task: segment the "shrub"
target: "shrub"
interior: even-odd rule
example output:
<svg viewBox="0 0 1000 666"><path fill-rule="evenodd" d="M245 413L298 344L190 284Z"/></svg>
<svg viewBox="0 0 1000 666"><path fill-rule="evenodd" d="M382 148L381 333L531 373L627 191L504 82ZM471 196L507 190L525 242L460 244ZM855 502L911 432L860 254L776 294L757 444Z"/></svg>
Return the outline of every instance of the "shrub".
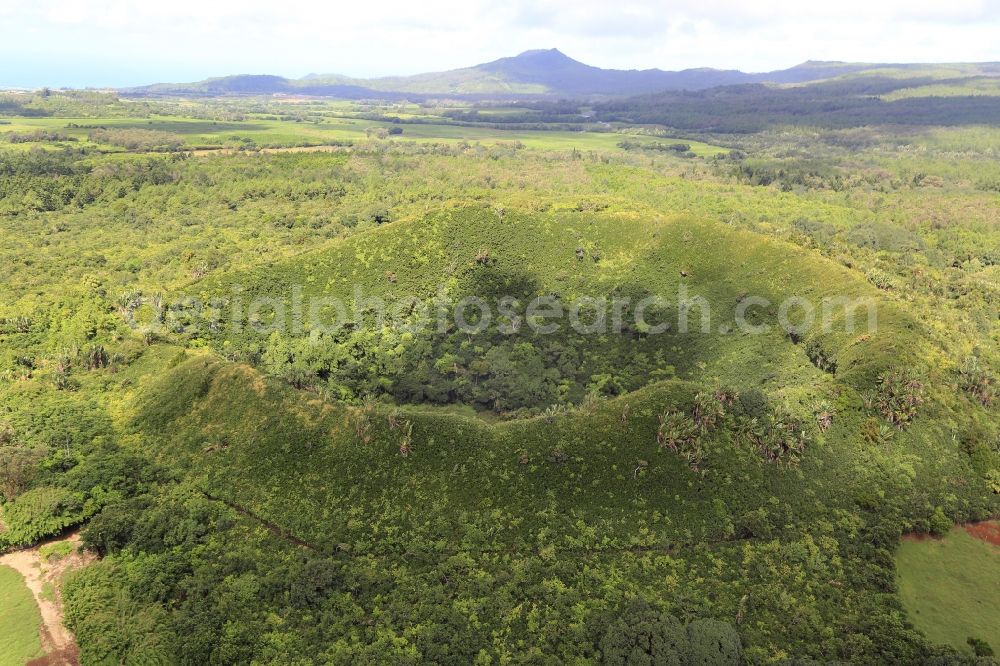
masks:
<svg viewBox="0 0 1000 666"><path fill-rule="evenodd" d="M69 573L65 578L62 591L66 610L65 614L66 624L78 638L81 647L80 656L81 663L128 663L156 665L174 663L176 659L172 646L176 645L177 638L171 631L166 611L155 605L144 606L134 601L123 585L125 575L113 562L105 561Z"/></svg>
<svg viewBox="0 0 1000 666"><path fill-rule="evenodd" d="M722 404L714 395L702 392L699 392L695 397L692 413L693 420L702 432L707 432L715 428L719 420L723 418L725 414Z"/></svg>
<svg viewBox="0 0 1000 666"><path fill-rule="evenodd" d="M961 389L971 395L985 406L991 406L996 399L997 387L997 380L986 369L981 366L978 358L973 356L966 359L959 372L959 385Z"/></svg>
<svg viewBox="0 0 1000 666"><path fill-rule="evenodd" d="M622 618L615 621L608 629L601 641L600 646L604 664L611 666L680 666L688 662L686 658L689 650L688 640L684 628L677 619L670 615L659 614L647 607L643 609L632 609Z"/></svg>
<svg viewBox="0 0 1000 666"><path fill-rule="evenodd" d="M7 134L7 139L10 143L14 144L34 142L57 142L61 141L76 142L77 138L58 132L41 130L37 130L29 133L19 133L11 132Z"/></svg>
<svg viewBox="0 0 1000 666"><path fill-rule="evenodd" d="M835 226L830 224L805 218L800 218L793 221L792 225L795 229L819 243L826 243L830 241L835 234L837 230Z"/></svg>
<svg viewBox="0 0 1000 666"><path fill-rule="evenodd" d="M74 549L74 544L70 541L58 541L58 542L45 545L38 550L41 558L49 562L58 561L66 557L72 553Z"/></svg>
<svg viewBox="0 0 1000 666"><path fill-rule="evenodd" d="M655 611L642 599L632 602L606 630L600 642L602 664L618 666L680 666L684 665L727 666L741 663L741 641L734 627L728 623L713 619L698 619L685 626L674 616Z"/></svg>
<svg viewBox="0 0 1000 666"><path fill-rule="evenodd" d="M752 388L740 393L736 402L737 414L748 417L760 419L766 417L769 411L769 405L767 397L762 391L756 388Z"/></svg>
<svg viewBox="0 0 1000 666"><path fill-rule="evenodd" d="M878 385L875 398L875 403L882 416L899 429L903 429L915 416L919 407L925 400L925 389L923 383L910 372L899 369L892 369L879 376L877 381Z"/></svg>
<svg viewBox="0 0 1000 666"><path fill-rule="evenodd" d="M823 400L818 403L814 408L814 412L818 428L823 433L831 427L836 416L836 408L827 401Z"/></svg>
<svg viewBox="0 0 1000 666"><path fill-rule="evenodd" d="M677 453L682 448L695 444L698 438L699 430L695 421L685 414L676 412L664 412L659 418L659 427L657 435L657 443L661 448L665 447Z"/></svg>
<svg viewBox="0 0 1000 666"><path fill-rule="evenodd" d="M8 546L25 546L30 545L45 537L57 534L80 520L82 507L79 497L65 489L54 487L40 487L23 493L16 500L3 506L3 521L7 529L1 536Z"/></svg>
<svg viewBox="0 0 1000 666"><path fill-rule="evenodd" d="M136 528L136 521L135 516L129 509L128 505L113 505L105 508L102 512L93 517L81 533L81 538L84 545L102 556L118 553L131 539Z"/></svg>
<svg viewBox="0 0 1000 666"><path fill-rule="evenodd" d="M805 448L806 440L805 432L802 424L790 414L782 413L768 413L762 418L741 416L737 421L736 432L739 437L747 441L769 462L785 462L794 463L798 461Z"/></svg>
<svg viewBox="0 0 1000 666"><path fill-rule="evenodd" d="M765 539L770 538L774 530L773 522L764 507L759 508L749 511L740 516L736 525L736 534L741 538L756 538Z"/></svg>
<svg viewBox="0 0 1000 666"><path fill-rule="evenodd" d="M739 635L733 626L728 623L713 619L699 619L690 623L687 628L687 634L690 642L689 653L689 658L685 663L703 666L736 666L741 663L741 643Z"/></svg>
<svg viewBox="0 0 1000 666"><path fill-rule="evenodd" d="M892 290L895 286L895 279L887 272L877 268L872 268L866 273L871 283L881 290Z"/></svg>
<svg viewBox="0 0 1000 666"><path fill-rule="evenodd" d="M173 151L179 149L184 142L178 134L147 129L127 128L110 129L98 128L89 132L88 138L95 143L103 143L118 146L130 150L148 151L157 150Z"/></svg>
<svg viewBox="0 0 1000 666"><path fill-rule="evenodd" d="M39 471L39 464L44 456L41 451L18 446L0 446L0 496L6 501L13 501L26 490Z"/></svg>
<svg viewBox="0 0 1000 666"><path fill-rule="evenodd" d="M789 414L779 414L772 417L765 430L765 435L758 443L758 449L762 456L772 463L783 460L793 462L798 460L805 448L805 433L801 423Z"/></svg>
<svg viewBox="0 0 1000 666"><path fill-rule="evenodd" d="M878 222L865 222L854 227L847 234L847 240L855 245L877 251L902 252L922 250L924 246L922 239L913 233L896 225Z"/></svg>
<svg viewBox="0 0 1000 666"><path fill-rule="evenodd" d="M932 534L939 535L947 534L953 526L952 520L947 517L941 506L935 508L933 513L929 519L928 523L929 529Z"/></svg>
<svg viewBox="0 0 1000 666"><path fill-rule="evenodd" d="M106 367L109 363L109 356L103 345L95 344L88 347L83 353L85 367L90 370L102 368Z"/></svg>
<svg viewBox="0 0 1000 666"><path fill-rule="evenodd" d="M994 652L991 646L985 640L974 637L968 637L967 642L972 648L977 657L994 657Z"/></svg>

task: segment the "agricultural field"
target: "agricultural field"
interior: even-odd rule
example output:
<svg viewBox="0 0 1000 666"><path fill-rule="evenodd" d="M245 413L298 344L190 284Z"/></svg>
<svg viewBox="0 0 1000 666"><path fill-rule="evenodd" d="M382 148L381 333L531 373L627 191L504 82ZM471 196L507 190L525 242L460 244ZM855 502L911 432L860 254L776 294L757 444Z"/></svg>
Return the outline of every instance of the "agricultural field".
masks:
<svg viewBox="0 0 1000 666"><path fill-rule="evenodd" d="M22 548L77 528L95 562L66 574L58 593L84 663L303 664L974 663L969 634L1000 650L992 633L994 548L952 527L1000 515L1000 318L1000 128L985 122L845 126L822 115L747 131L738 114L688 129L613 114L667 112L644 97L617 104L338 101L274 96L139 97L53 92L15 95L0 110L0 550Z"/></svg>
<svg viewBox="0 0 1000 666"><path fill-rule="evenodd" d="M40 615L32 595L17 572L9 567L0 565L0 638L0 666L21 666L31 659L40 655L41 649L39 638Z"/></svg>
<svg viewBox="0 0 1000 666"><path fill-rule="evenodd" d="M438 113L415 118L404 112L393 111L376 114L379 119L358 117L371 114L337 112L338 104L331 109L313 107L304 120L300 114L282 121L270 113L239 120L206 120L153 114L146 119L130 117L24 118L0 126L0 142L6 141L23 150L39 145L58 148L89 147L111 152L156 150L160 152L297 148L329 146L348 146L356 142L380 141L386 145L397 143L450 145L474 143L488 146L507 142L539 150L615 151L624 139L640 147L664 142L648 136L624 136L608 127L593 126L576 130L496 128L482 122L479 126L458 125ZM703 157L726 153L727 149L698 141L672 139L670 144L685 144L693 155Z"/></svg>

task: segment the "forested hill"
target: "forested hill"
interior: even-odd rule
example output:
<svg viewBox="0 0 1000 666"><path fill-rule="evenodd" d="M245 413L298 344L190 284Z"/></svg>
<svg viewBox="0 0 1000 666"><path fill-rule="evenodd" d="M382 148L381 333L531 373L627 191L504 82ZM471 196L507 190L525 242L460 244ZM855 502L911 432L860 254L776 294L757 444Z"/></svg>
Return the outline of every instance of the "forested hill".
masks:
<svg viewBox="0 0 1000 666"><path fill-rule="evenodd" d="M331 74L311 74L298 80L269 75L232 75L191 83L164 83L125 90L134 95L296 94L347 98L444 96L467 97L528 97L537 96L582 98L623 97L673 90L702 90L722 86L757 83L796 84L874 71L887 71L912 77L937 66L872 64L810 61L788 69L759 73L703 68L669 71L657 69L635 70L602 69L579 62L556 49L529 50L518 55L470 67L416 75L363 79ZM964 75L996 73L1000 67L988 64L944 66Z"/></svg>
<svg viewBox="0 0 1000 666"><path fill-rule="evenodd" d="M845 77L803 85L782 87L754 84L727 86L701 91L668 91L605 102L595 108L597 118L609 122L664 125L680 129L729 133L754 132L777 126L800 126L844 129L877 125L939 126L992 125L1000 122L1000 78L993 76L971 76L942 79L924 74L909 79L893 75L866 75Z"/></svg>

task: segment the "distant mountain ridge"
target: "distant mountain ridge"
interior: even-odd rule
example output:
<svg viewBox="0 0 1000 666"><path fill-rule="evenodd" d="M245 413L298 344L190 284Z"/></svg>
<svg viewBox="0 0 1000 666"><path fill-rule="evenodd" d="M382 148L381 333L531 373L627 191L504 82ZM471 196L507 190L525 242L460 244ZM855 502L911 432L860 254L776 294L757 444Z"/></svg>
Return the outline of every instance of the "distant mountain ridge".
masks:
<svg viewBox="0 0 1000 666"><path fill-rule="evenodd" d="M495 97L545 97L604 98L625 97L665 91L702 90L723 86L753 83L798 84L878 70L918 71L937 66L910 64L876 64L811 61L786 69L763 73L745 73L741 71L700 68L672 71L656 69L636 70L603 69L582 63L553 48L529 51L467 68L405 76L359 79L333 74L311 74L298 80L271 75L232 75L191 83L164 83L121 90L124 94L147 95L285 94L354 98L416 98L437 96L470 98ZM941 67L959 67L968 72L997 70L995 62L982 65L950 65Z"/></svg>

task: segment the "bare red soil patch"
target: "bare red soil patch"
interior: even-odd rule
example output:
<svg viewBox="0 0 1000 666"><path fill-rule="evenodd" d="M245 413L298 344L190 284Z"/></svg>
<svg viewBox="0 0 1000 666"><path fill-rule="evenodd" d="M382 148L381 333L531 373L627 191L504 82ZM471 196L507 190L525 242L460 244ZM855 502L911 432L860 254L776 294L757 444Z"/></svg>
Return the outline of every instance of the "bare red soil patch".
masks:
<svg viewBox="0 0 1000 666"><path fill-rule="evenodd" d="M996 546L1000 546L1000 521L994 520L966 524L963 528L972 536Z"/></svg>

